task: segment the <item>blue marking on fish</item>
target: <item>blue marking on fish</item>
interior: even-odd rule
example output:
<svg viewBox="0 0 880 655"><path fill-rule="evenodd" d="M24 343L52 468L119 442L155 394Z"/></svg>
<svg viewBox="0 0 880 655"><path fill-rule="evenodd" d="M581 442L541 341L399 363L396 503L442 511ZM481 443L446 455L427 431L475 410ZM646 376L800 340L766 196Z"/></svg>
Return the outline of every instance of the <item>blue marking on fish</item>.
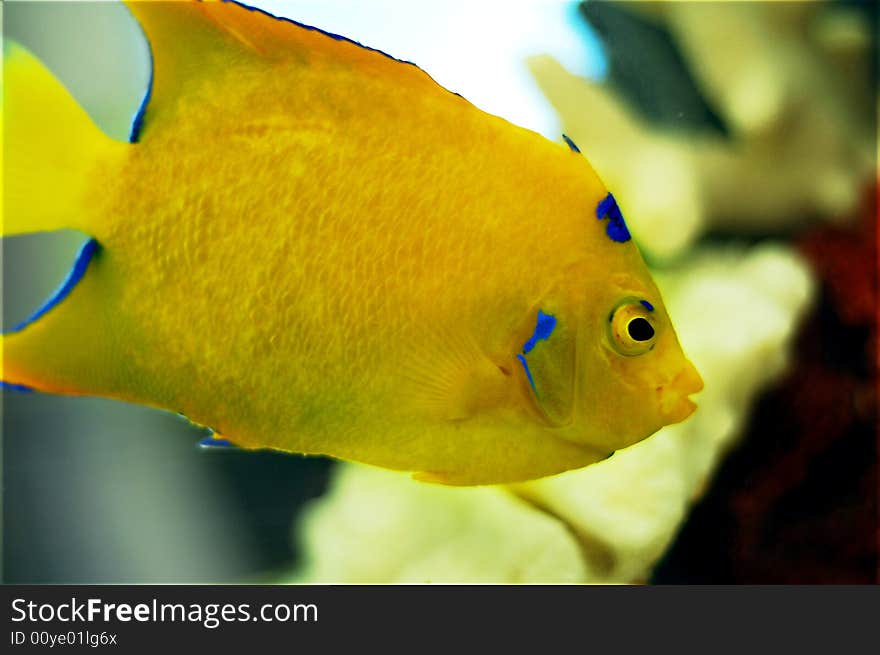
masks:
<svg viewBox="0 0 880 655"><path fill-rule="evenodd" d="M654 311L654 307L651 303L646 300L641 300L640 303L641 304L650 311Z"/></svg>
<svg viewBox="0 0 880 655"><path fill-rule="evenodd" d="M606 228L606 233L613 241L621 243L630 240L631 236L626 225L622 214L613 195L609 192L607 196L598 204L596 211L597 218L601 220L607 217L609 222Z"/></svg>
<svg viewBox="0 0 880 655"><path fill-rule="evenodd" d="M199 440L198 445L205 448L235 448L236 446L228 440L220 438L216 438L212 435Z"/></svg>
<svg viewBox="0 0 880 655"><path fill-rule="evenodd" d="M529 368L526 360L525 355L533 349L539 341L546 340L551 336L557 324L557 319L551 315L539 310L534 331L532 335L523 346L522 353L516 355L525 370L528 380L533 390L537 391Z"/></svg>
<svg viewBox="0 0 880 655"><path fill-rule="evenodd" d="M566 135L562 133L562 138L573 152L577 153L581 152L577 145L573 141L573 140Z"/></svg>
<svg viewBox="0 0 880 655"><path fill-rule="evenodd" d="M535 385L527 363L524 355L518 353L516 356L521 363L524 369L532 389L536 391Z"/></svg>
<svg viewBox="0 0 880 655"><path fill-rule="evenodd" d="M17 392L24 393L31 393L35 390L31 388L24 385L9 383L4 381L0 381L0 389Z"/></svg>
<svg viewBox="0 0 880 655"><path fill-rule="evenodd" d="M144 42L146 43L149 60L149 77L145 94L133 119L131 125L128 139L130 143L137 143L143 126L143 122L147 107L151 98L154 80L154 64L151 44L139 23L138 26L144 35Z"/></svg>
<svg viewBox="0 0 880 655"><path fill-rule="evenodd" d="M260 8L251 6L237 0L224 0L222 1L237 5L247 10L262 14L279 21L286 22L311 31L315 31L334 39L335 40L348 42L370 51L376 52L389 58L402 63L419 67L412 62L405 60L399 59L381 50L364 45L348 37L337 34L284 17L278 16Z"/></svg>
<svg viewBox="0 0 880 655"><path fill-rule="evenodd" d="M39 319L66 298L83 276L88 268L89 264L100 247L96 239L89 239L81 248L78 253L71 269L65 279L43 304L26 319L3 333L12 334L22 330Z"/></svg>
<svg viewBox="0 0 880 655"><path fill-rule="evenodd" d="M237 0L221 0L241 7L246 10L261 14L278 21L289 23L295 26L319 33L338 41L344 41L364 49L375 52L398 62L416 67L422 70L418 65L413 62L397 58L379 49L364 45L357 41L348 37L330 32L317 27L311 26L289 18L275 15L263 9L246 4ZM149 40L145 38L150 58L150 75L146 93L133 119L129 134L129 142L134 143L138 141L143 125L144 118L152 93L154 70L152 47ZM449 91L455 95L466 100L460 93Z"/></svg>
<svg viewBox="0 0 880 655"><path fill-rule="evenodd" d="M536 324L533 334L523 346L523 353L528 353L534 348L538 341L547 340L555 329L558 320L553 316L545 313L540 310L538 312Z"/></svg>

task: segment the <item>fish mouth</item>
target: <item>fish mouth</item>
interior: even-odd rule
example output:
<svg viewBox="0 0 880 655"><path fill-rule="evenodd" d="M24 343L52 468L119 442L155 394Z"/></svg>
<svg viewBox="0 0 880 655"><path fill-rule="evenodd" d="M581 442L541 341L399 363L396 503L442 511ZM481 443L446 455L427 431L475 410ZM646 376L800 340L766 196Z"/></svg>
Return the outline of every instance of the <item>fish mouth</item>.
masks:
<svg viewBox="0 0 880 655"><path fill-rule="evenodd" d="M677 399L671 407L662 409L662 415L666 424L672 424L680 422L686 419L696 410L697 406L695 402L686 396Z"/></svg>
<svg viewBox="0 0 880 655"><path fill-rule="evenodd" d="M704 385L701 377L693 365L689 363L667 384L657 387L660 395L660 413L664 420L668 424L678 423L689 417L696 410L697 405L689 396L702 390Z"/></svg>

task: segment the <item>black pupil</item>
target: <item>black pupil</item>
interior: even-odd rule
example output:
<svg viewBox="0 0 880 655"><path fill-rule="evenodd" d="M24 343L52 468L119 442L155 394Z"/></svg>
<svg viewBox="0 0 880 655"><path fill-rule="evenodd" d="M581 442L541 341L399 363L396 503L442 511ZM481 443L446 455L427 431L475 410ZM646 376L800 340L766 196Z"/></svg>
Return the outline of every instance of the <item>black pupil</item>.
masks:
<svg viewBox="0 0 880 655"><path fill-rule="evenodd" d="M654 330L650 322L643 318L636 318L629 322L627 329L630 337L636 341L647 341L654 337Z"/></svg>

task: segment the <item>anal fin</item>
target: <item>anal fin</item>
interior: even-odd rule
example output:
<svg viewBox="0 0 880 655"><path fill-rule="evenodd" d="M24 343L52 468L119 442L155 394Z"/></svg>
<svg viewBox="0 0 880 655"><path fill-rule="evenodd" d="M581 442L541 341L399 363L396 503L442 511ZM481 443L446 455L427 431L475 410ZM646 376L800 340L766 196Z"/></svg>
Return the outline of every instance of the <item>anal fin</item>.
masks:
<svg viewBox="0 0 880 655"><path fill-rule="evenodd" d="M103 271L101 249L93 239L81 248L70 273L53 295L26 319L2 335L2 371L0 377L7 388L25 387L35 390L78 395L113 395L121 379L132 375L129 365L119 353L119 323L107 298L107 272Z"/></svg>

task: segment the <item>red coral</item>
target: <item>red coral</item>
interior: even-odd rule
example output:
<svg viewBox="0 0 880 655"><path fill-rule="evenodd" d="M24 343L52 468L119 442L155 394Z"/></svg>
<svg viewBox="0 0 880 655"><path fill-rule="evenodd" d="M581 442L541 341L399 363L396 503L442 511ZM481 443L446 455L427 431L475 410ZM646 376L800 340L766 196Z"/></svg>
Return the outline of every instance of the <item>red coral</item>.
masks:
<svg viewBox="0 0 880 655"><path fill-rule="evenodd" d="M801 330L787 377L760 400L740 445L723 464L708 495L696 507L673 548L655 572L654 582L803 583L869 583L879 581L878 556L880 529L878 525L877 334L877 189L870 189L858 218L844 225L816 227L795 244L810 261L821 284L820 300Z"/></svg>

